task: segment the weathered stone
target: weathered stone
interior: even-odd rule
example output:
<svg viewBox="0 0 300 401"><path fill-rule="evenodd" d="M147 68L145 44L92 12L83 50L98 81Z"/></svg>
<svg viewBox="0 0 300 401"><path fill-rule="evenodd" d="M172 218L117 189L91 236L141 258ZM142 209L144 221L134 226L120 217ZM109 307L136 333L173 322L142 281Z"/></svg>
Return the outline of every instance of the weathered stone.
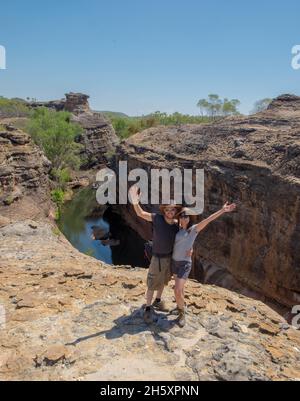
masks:
<svg viewBox="0 0 300 401"><path fill-rule="evenodd" d="M48 210L50 203L48 174L52 165L46 158L39 148L35 146L27 134L7 124L3 124L5 131L0 131L0 139L5 137L6 141L0 148L0 210L2 217L8 219L15 218L16 210L19 209L18 217L22 214L28 217L36 216L38 210ZM13 208L7 208L13 204L18 204L18 206ZM29 201L30 196L30 206L26 205Z"/></svg>
<svg viewBox="0 0 300 401"><path fill-rule="evenodd" d="M70 358L71 352L70 348L65 347L67 346L57 344L51 346L44 352L40 355L37 355L34 359L36 366L39 367L43 364L47 366L53 366L57 364L58 363L64 363Z"/></svg>
<svg viewBox="0 0 300 401"><path fill-rule="evenodd" d="M274 325L275 324L261 323L259 326L259 331L264 334L272 335L276 335L280 332L280 328L279 327Z"/></svg>
<svg viewBox="0 0 300 401"><path fill-rule="evenodd" d="M280 331L280 316L263 304L223 289L190 281L187 285L187 325L181 330L176 323L176 316L159 313L155 324L148 326L143 322L143 312L141 307L144 302L146 273L144 269L129 269L125 267L111 267L76 251L63 237L55 235L49 223L26 220L0 228L1 243L0 252L1 279L0 284L0 303L6 310L6 326L0 329L0 380L99 380L127 379L132 380L150 380L166 378L172 380L185 377L191 380L293 380L300 379L299 365L300 361L300 332L290 329ZM172 284L164 291L166 302L175 306ZM255 327L249 328L253 320L257 323ZM236 305L235 312L229 308Z"/></svg>

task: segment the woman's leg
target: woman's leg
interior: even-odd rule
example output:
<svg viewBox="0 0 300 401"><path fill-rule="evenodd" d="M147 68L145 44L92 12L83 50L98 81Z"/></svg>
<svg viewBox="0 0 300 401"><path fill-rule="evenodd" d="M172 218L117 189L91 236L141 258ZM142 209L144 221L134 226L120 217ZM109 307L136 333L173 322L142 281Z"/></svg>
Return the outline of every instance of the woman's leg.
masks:
<svg viewBox="0 0 300 401"><path fill-rule="evenodd" d="M184 287L186 280L181 278L175 277L175 287L174 289L176 301L178 308L178 309L183 310L185 305L184 298Z"/></svg>

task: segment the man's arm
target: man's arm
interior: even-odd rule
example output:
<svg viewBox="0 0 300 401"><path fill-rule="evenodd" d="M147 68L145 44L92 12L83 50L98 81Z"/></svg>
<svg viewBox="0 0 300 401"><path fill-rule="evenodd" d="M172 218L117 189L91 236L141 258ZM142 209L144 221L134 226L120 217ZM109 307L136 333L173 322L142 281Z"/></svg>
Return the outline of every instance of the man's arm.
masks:
<svg viewBox="0 0 300 401"><path fill-rule="evenodd" d="M147 221L152 222L152 214L143 210L139 204L140 198L141 195L138 192L138 188L134 185L130 188L129 192L134 209L138 217L142 218Z"/></svg>
<svg viewBox="0 0 300 401"><path fill-rule="evenodd" d="M226 202L222 209L221 209L202 221L196 225L196 231L199 232L205 228L208 224L219 217L225 213L232 212L234 209L235 211L236 206L234 203L229 205L228 202Z"/></svg>

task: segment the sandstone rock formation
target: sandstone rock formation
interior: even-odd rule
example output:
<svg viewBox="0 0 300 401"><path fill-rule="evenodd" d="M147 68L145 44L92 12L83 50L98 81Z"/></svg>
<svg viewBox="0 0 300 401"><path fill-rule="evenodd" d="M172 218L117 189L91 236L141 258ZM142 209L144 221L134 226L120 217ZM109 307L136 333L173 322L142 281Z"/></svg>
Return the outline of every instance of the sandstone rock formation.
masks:
<svg viewBox="0 0 300 401"><path fill-rule="evenodd" d="M129 161L129 169L137 167L149 168L205 168L205 208L202 218L219 209L226 200L238 202L238 210L233 214L224 216L203 231L196 242L194 256L195 260L194 275L204 281L232 288L248 288L266 297L289 307L300 303L300 110L300 98L292 95L283 95L274 100L266 111L250 116L229 117L211 124L175 126L150 128L122 142L118 150L118 159ZM145 229L150 230L126 210L126 214L129 222L146 237Z"/></svg>
<svg viewBox="0 0 300 401"><path fill-rule="evenodd" d="M74 114L78 114L86 112L90 112L90 109L88 101L89 96L84 94L71 92L66 94L66 101L64 107L65 110L70 112Z"/></svg>
<svg viewBox="0 0 300 401"><path fill-rule="evenodd" d="M41 210L48 211L50 202L48 173L51 167L51 164L38 147L34 145L29 135L7 124L0 125L0 215L10 219L14 219L22 213L24 216L33 218L40 214ZM5 207L11 204L11 207Z"/></svg>
<svg viewBox="0 0 300 401"><path fill-rule="evenodd" d="M300 333L285 323L282 318L262 303L217 287L203 285L191 280L187 287L188 315L186 328L180 329L174 321L175 317L164 313L158 314L158 322L150 326L144 324L141 312L145 289L145 270L108 266L75 250L56 229L45 222L24 220L0 227L0 380L7 380L300 380ZM166 299L173 304L173 293L170 285L166 292Z"/></svg>
<svg viewBox="0 0 300 401"><path fill-rule="evenodd" d="M84 145L85 153L87 160L84 168L90 168L106 164L109 158L114 154L115 148L118 142L118 139L111 124L102 113L91 112L84 112L73 115L72 120L82 126L85 132L80 136L79 141Z"/></svg>

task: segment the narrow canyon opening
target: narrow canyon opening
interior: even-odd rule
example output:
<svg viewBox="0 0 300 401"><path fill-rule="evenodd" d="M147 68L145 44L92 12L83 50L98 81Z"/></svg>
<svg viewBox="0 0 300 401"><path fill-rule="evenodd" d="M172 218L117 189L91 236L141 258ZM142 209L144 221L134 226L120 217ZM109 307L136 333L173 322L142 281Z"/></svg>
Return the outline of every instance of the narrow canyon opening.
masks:
<svg viewBox="0 0 300 401"><path fill-rule="evenodd" d="M104 206L96 204L95 191L93 188L85 188L77 191L72 199L66 202L61 211L60 217L58 221L58 227L75 248L84 253L106 263L114 265L129 265L133 267L148 267L149 264L144 254L144 245L145 241L124 220L118 212L118 207Z"/></svg>

